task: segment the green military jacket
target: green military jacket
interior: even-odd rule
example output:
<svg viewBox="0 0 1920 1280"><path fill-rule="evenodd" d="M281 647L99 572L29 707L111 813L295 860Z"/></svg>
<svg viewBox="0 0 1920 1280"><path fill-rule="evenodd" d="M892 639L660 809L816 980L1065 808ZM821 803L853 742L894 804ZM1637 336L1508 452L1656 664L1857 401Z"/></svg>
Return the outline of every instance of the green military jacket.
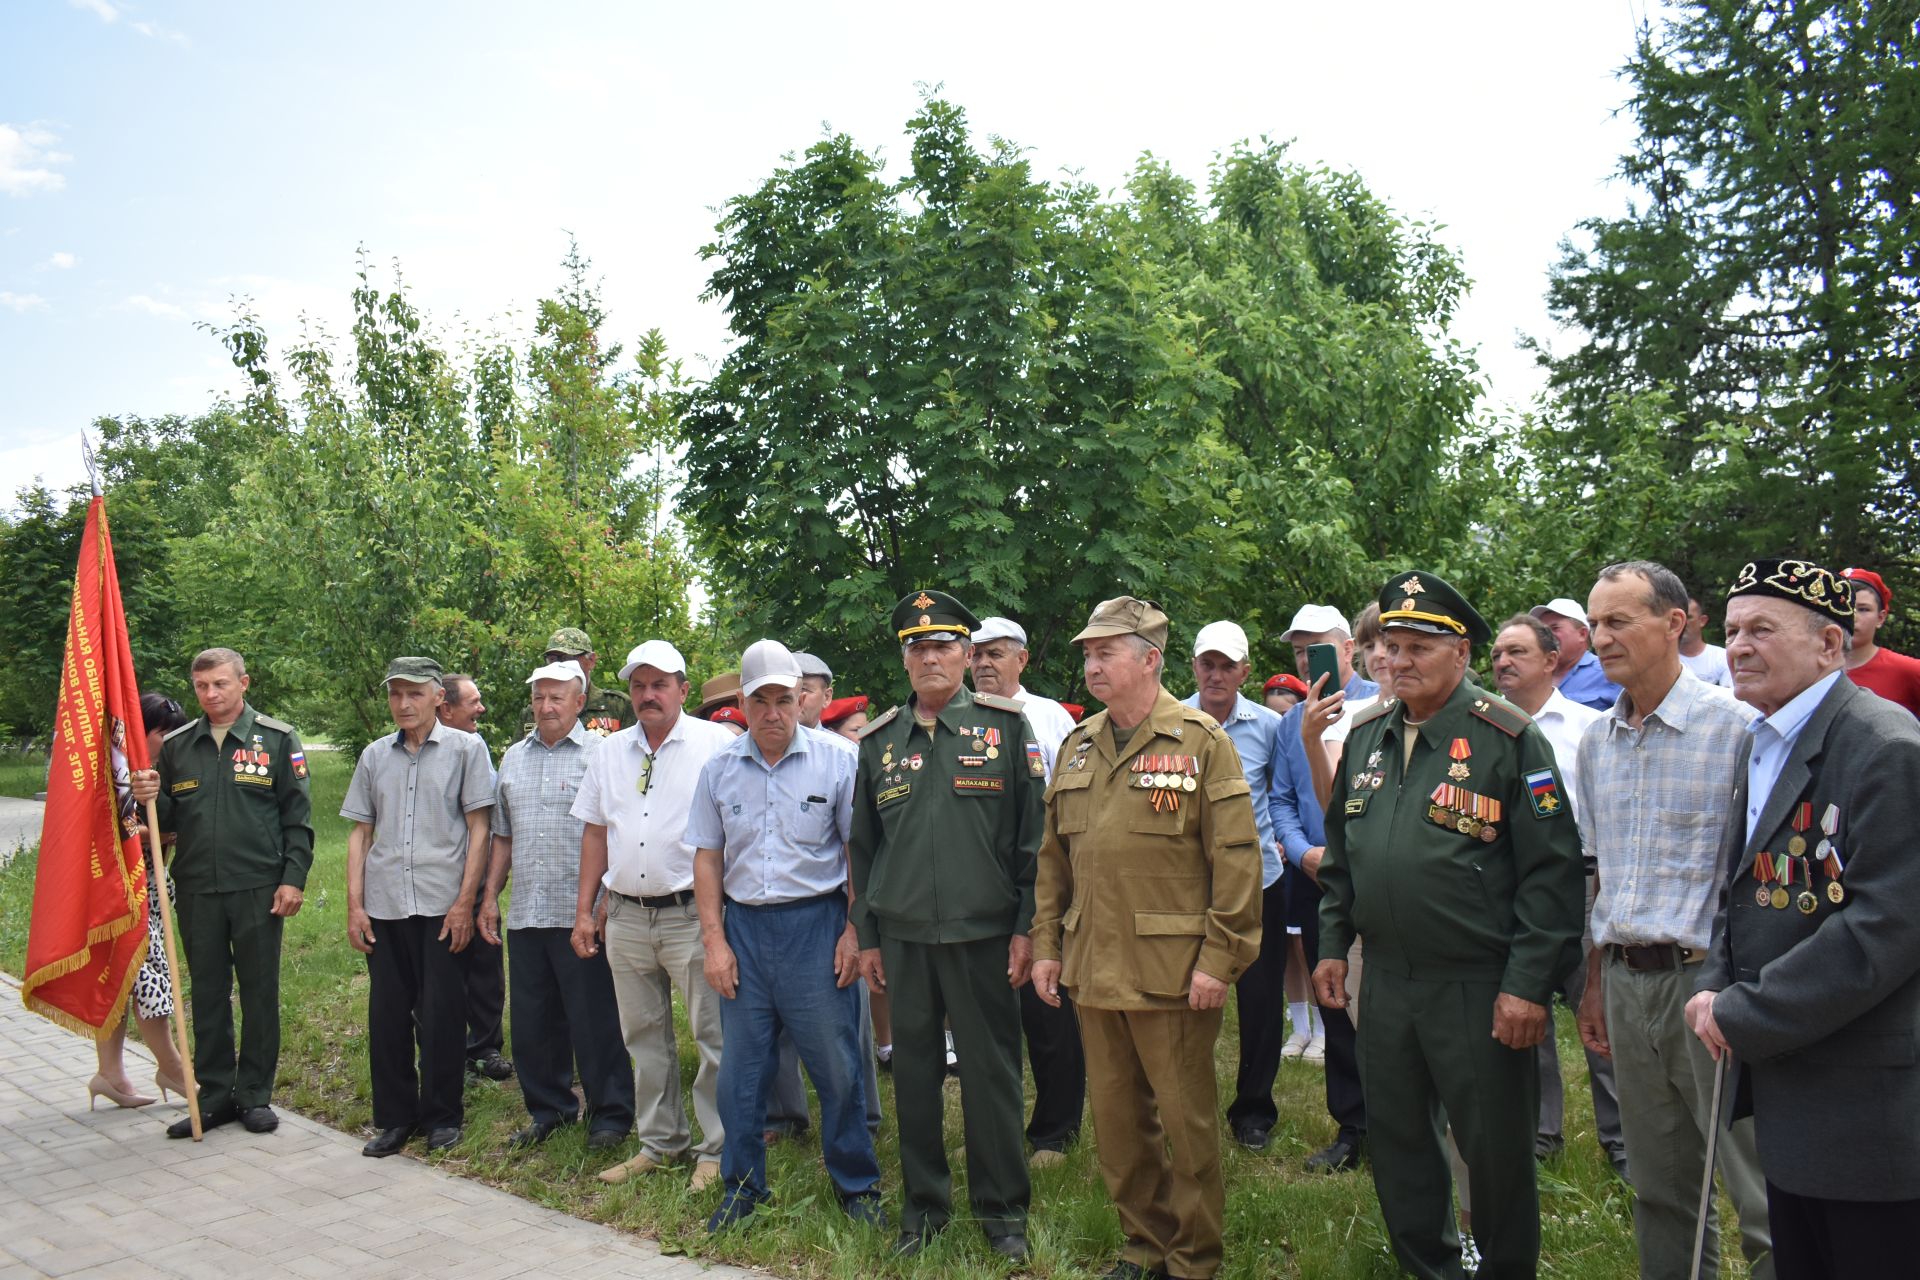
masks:
<svg viewBox="0 0 1920 1280"><path fill-rule="evenodd" d="M303 889L313 856L309 787L304 749L293 726L259 713L247 703L218 749L204 715L165 735L156 765L161 780L156 812L162 829L178 835L171 871L180 892L222 892L288 885Z"/></svg>
<svg viewBox="0 0 1920 1280"><path fill-rule="evenodd" d="M1261 949L1262 863L1249 783L1234 743L1211 717L1161 691L1148 717L1116 748L1107 711L1090 716L1061 742L1046 803L1046 833L1039 855L1033 935L1035 960L1062 960L1061 981L1081 1005L1105 1009L1177 1009L1187 1007L1192 973L1196 968L1225 983L1236 982Z"/></svg>
<svg viewBox="0 0 1920 1280"><path fill-rule="evenodd" d="M910 708L895 707L866 727L860 740L849 851L854 899L852 914L862 949L878 947L881 935L922 943L964 942L1026 933L1032 917L1035 857L1043 826L1044 763L1037 740L1016 702L962 688L939 713L932 737L915 723Z"/></svg>
<svg viewBox="0 0 1920 1280"><path fill-rule="evenodd" d="M1549 743L1524 712L1464 679L1442 707L1420 726L1408 728L1402 703L1390 697L1357 718L1348 738L1326 818L1326 852L1320 867L1322 956L1344 957L1356 933L1364 940L1367 967L1437 981L1497 982L1502 992L1542 1005L1576 964L1583 923L1584 877L1580 841ZM1404 769L1406 733L1418 733L1409 765Z"/></svg>
<svg viewBox="0 0 1920 1280"><path fill-rule="evenodd" d="M589 680L589 688L580 717L580 724L587 733L602 738L637 723L631 701L626 694L593 686ZM530 704L523 714L519 736L522 740L534 731L535 724Z"/></svg>

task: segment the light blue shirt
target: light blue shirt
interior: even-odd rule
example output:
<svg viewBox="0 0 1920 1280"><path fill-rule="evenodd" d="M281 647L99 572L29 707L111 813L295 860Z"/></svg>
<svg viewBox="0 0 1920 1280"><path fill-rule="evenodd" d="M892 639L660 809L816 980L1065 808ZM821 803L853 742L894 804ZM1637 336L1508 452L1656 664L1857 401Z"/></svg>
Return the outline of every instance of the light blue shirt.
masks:
<svg viewBox="0 0 1920 1280"><path fill-rule="evenodd" d="M1301 729L1305 705L1304 700L1286 712L1277 731L1280 749L1274 770L1274 781L1270 797L1273 823L1288 862L1298 869L1308 849L1325 846L1324 812L1315 794ZM1348 704L1379 694L1379 685L1354 674L1344 688Z"/></svg>
<svg viewBox="0 0 1920 1280"><path fill-rule="evenodd" d="M1623 691L1621 686L1608 679L1597 656L1589 649L1569 670L1558 685L1559 691L1572 701L1603 711L1611 710Z"/></svg>
<svg viewBox="0 0 1920 1280"><path fill-rule="evenodd" d="M1815 709L1843 674L1843 670L1835 670L1800 693L1774 713L1754 719L1747 727L1753 741L1747 772L1748 794L1746 829L1748 842L1799 736Z"/></svg>
<svg viewBox="0 0 1920 1280"><path fill-rule="evenodd" d="M739 736L712 757L702 769L690 809L685 839L692 848L722 850L724 893L735 902L758 906L805 899L844 889L848 879L844 847L850 836L857 756L835 747L828 733L797 724L794 738L777 763L769 766L750 733Z"/></svg>
<svg viewBox="0 0 1920 1280"><path fill-rule="evenodd" d="M1275 836L1270 804L1274 770L1279 754L1278 733L1281 717L1270 709L1236 693L1234 706L1222 727L1237 748L1251 793L1262 857L1263 887L1270 887L1281 876L1283 865ZM1197 692L1183 701L1186 706L1200 709L1200 696Z"/></svg>

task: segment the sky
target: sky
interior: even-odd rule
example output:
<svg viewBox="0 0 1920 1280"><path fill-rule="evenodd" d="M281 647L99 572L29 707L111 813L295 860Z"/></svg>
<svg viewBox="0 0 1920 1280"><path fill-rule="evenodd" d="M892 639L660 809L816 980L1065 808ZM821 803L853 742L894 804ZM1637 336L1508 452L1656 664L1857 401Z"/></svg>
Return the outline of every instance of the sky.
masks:
<svg viewBox="0 0 1920 1280"><path fill-rule="evenodd" d="M396 262L417 304L435 323L524 332L533 304L558 283L570 233L593 263L614 335L629 339L657 326L696 375L726 352L721 310L700 300L716 209L828 132L845 132L898 168L907 154L903 128L929 85L966 110L977 140L996 134L1027 147L1036 173L1118 188L1144 151L1204 185L1209 160L1241 138L1291 139L1296 161L1356 172L1401 215L1436 224L1475 282L1452 333L1478 351L1490 408L1529 405L1542 380L1515 335L1556 336L1542 299L1558 243L1584 218L1617 214L1627 196L1611 174L1633 137L1620 76L1647 0L1213 4L693 4L394 0L295 5L198 0L0 0L0 504L37 477L56 487L82 480L79 437L96 416L200 411L239 382L213 334L245 300L282 350L306 323L343 333L361 245L388 284Z"/></svg>

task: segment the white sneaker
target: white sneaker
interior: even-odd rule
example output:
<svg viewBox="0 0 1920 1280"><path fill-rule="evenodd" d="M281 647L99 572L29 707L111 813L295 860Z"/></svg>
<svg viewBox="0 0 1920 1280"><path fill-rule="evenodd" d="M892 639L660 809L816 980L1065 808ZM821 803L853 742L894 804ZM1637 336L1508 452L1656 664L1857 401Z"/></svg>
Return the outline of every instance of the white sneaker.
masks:
<svg viewBox="0 0 1920 1280"><path fill-rule="evenodd" d="M1483 1260L1471 1235L1463 1232L1461 1239L1461 1251L1463 1268L1469 1277L1474 1276L1480 1267Z"/></svg>
<svg viewBox="0 0 1920 1280"><path fill-rule="evenodd" d="M956 1070L958 1061L951 1030L945 1033L945 1067L950 1073Z"/></svg>
<svg viewBox="0 0 1920 1280"><path fill-rule="evenodd" d="M1310 1032L1305 1029L1297 1029L1289 1039L1282 1045L1282 1059L1298 1059L1303 1056L1312 1039Z"/></svg>
<svg viewBox="0 0 1920 1280"><path fill-rule="evenodd" d="M1325 1061L1325 1040L1323 1034L1316 1034L1310 1038L1301 1055L1303 1061L1319 1064Z"/></svg>

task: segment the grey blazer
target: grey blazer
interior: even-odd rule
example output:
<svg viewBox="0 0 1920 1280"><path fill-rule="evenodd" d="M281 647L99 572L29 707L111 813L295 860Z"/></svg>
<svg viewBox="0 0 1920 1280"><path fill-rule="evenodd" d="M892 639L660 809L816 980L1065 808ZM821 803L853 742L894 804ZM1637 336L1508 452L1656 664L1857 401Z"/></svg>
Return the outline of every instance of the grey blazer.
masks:
<svg viewBox="0 0 1920 1280"><path fill-rule="evenodd" d="M1696 988L1719 991L1713 1014L1734 1055L1725 1120L1752 1113L1761 1164L1769 1181L1796 1195L1844 1200L1883 1201L1920 1198L1920 894L1920 723L1905 709L1862 689L1842 675L1805 724L1748 841L1742 823L1731 823L1723 847L1729 876ZM1812 803L1811 850L1828 805L1837 806L1844 902L1830 903L1823 874L1815 874L1815 913L1758 906L1753 868L1756 853L1787 851L1794 811L1803 800ZM1734 811L1745 814L1748 744L1743 747Z"/></svg>

